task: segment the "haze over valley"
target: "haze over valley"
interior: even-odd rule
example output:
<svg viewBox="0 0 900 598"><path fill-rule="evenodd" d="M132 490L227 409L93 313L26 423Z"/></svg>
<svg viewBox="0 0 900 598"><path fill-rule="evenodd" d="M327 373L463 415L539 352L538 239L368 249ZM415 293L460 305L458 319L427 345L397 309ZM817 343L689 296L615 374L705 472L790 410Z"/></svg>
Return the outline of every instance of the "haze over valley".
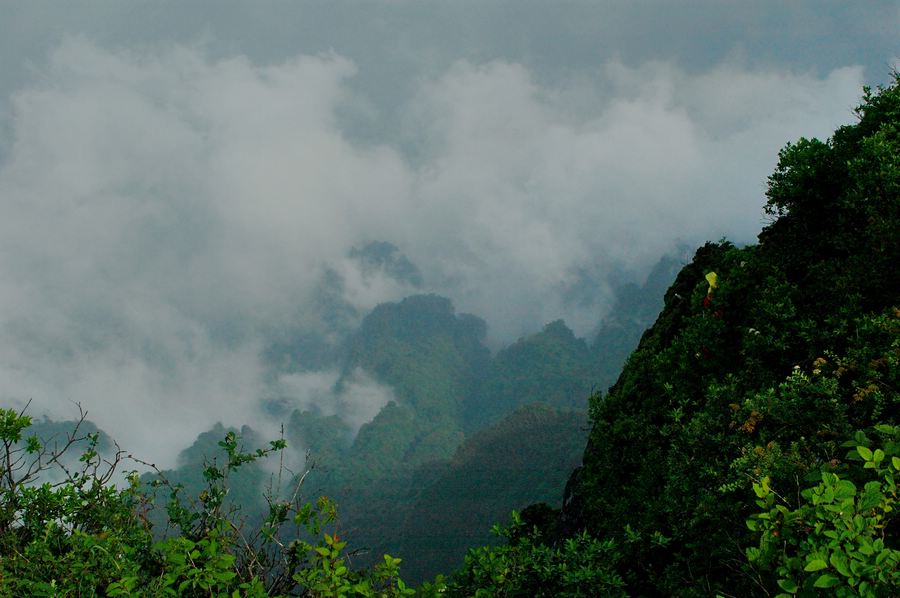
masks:
<svg viewBox="0 0 900 598"><path fill-rule="evenodd" d="M661 3L652 12L622 3L515 6L505 2L434 4L375 2L348 10L322 3L219 7L195 1L170 10L160 3L4 3L0 47L0 367L4 402L57 418L72 417L77 402L134 452L168 465L197 434L218 422L276 430L277 422L260 416L263 401L274 398L340 415L355 430L392 398L393 390L368 371L341 372L340 349L377 304L433 292L486 322L485 345L494 352L560 318L589 343L624 284L642 285L655 263L711 238L750 242L764 222L760 197L778 147L799 136L822 136L849 119L863 83L880 82L892 58L889 3L857 5L802 3L783 13L764 3L732 12L713 2L678 11ZM692 37L700 22L723 37ZM852 22L849 36L828 33ZM778 19L790 34L771 29Z"/></svg>

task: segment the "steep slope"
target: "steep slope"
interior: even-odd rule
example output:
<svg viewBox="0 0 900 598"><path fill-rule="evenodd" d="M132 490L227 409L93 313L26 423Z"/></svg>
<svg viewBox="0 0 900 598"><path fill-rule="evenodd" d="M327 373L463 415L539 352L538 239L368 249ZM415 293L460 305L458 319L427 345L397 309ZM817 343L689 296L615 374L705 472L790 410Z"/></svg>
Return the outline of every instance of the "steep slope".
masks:
<svg viewBox="0 0 900 598"><path fill-rule="evenodd" d="M592 355L591 378L595 388L605 392L617 379L627 358L635 349L643 333L652 325L663 306L663 296L686 260L670 256L664 256L653 268L642 286L632 283L625 284L616 290L614 303L610 312L603 320L590 345L590 350Z"/></svg>
<svg viewBox="0 0 900 598"><path fill-rule="evenodd" d="M402 403L412 406L420 416L458 419L462 408L490 357L487 349L482 343L486 330L485 323L477 317L465 314L455 314L450 300L436 295L415 295L398 302L379 305L363 321L360 330L352 340L345 373L361 367L382 382L392 386Z"/></svg>
<svg viewBox="0 0 900 598"><path fill-rule="evenodd" d="M790 505L822 468L841 471L847 454L841 443L855 431L881 423L900 424L900 270L900 89L896 85L865 96L857 124L840 128L829 141L801 140L781 151L779 165L769 180L767 211L776 219L761 233L759 245L740 249L725 243L702 246L666 294L664 310L644 337L608 396L593 399L593 425L582 466L569 480L562 520L571 532L585 528L598 537L619 538L623 548L622 571L632 593L647 595L764 595L779 591L773 572L748 564L743 551L760 540L743 523L754 508L749 483L767 476ZM897 545L897 530L890 528L885 540Z"/></svg>
<svg viewBox="0 0 900 598"><path fill-rule="evenodd" d="M399 303L381 304L363 320L360 330L352 340L340 385L358 368L393 388L396 402L388 406L371 422L362 427L350 452L350 459L376 473L394 469L397 463L418 464L434 459L449 458L462 440L462 412L490 359L490 354L482 342L486 329L484 322L474 316L455 314L450 300L434 295L410 296Z"/></svg>

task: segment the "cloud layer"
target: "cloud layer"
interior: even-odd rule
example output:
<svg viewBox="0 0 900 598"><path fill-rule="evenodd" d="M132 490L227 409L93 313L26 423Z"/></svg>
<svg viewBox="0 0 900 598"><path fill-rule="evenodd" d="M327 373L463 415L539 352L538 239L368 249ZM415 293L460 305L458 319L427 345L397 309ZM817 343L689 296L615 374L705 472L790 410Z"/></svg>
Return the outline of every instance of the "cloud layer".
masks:
<svg viewBox="0 0 900 598"><path fill-rule="evenodd" d="M405 101L402 129L389 135L401 142L361 141L344 115L375 122L379 114L351 84L358 67L337 53L300 57L263 67L243 56L215 60L195 46L160 46L139 50L108 50L80 37L60 45L30 83L13 94L8 127L14 135L0 169L0 376L4 400L33 399L50 412L71 415L70 401L81 401L93 419L140 453L164 462L214 421L255 424L259 399L273 390L258 356L270 338L287 330L322 329L321 286L325 271L340 275L344 300L362 313L382 301L398 299L414 289L388 277L361 271L349 251L373 240L393 243L421 270L425 289L448 295L458 308L486 318L492 343L507 342L559 316L585 334L607 310L611 274L641 276L664 252L720 236L751 241L761 224L764 184L782 144L799 136L824 136L851 117L862 83L862 68L839 68L822 77L775 70L750 70L726 63L692 75L665 61L629 67L617 62L552 86L541 84L525 66L507 61L459 62L438 75L423 79ZM382 403L386 392L359 382L347 420L358 426L367 395Z"/></svg>

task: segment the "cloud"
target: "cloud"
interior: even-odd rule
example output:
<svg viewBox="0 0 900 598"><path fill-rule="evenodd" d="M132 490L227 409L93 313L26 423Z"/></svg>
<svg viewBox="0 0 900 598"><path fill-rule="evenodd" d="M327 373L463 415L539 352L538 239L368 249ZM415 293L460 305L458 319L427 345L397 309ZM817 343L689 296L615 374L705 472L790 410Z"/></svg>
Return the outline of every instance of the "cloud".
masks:
<svg viewBox="0 0 900 598"><path fill-rule="evenodd" d="M55 51L42 84L20 91L13 100L16 141L0 175L0 272L2 276L2 345L7 397L33 397L53 413L66 408L68 400L81 401L99 423L132 441L144 453L173 453L171 438L189 438L218 419L230 424L253 423L253 406L264 390L258 360L262 331L291 326L316 284L326 259L344 254L366 222L378 223L377 205L405 192L403 164L389 151L356 150L335 129L331 115L353 66L337 56L301 57L277 67L258 68L241 58L210 63L195 49L178 47L158 53L112 53L75 38Z"/></svg>
<svg viewBox="0 0 900 598"><path fill-rule="evenodd" d="M392 389L380 383L358 367L342 378L340 370L328 370L285 374L278 377L276 387L282 396L286 398L290 409L309 410L319 413L324 416L338 415L354 433L364 424L372 420L384 406L394 398Z"/></svg>
<svg viewBox="0 0 900 598"><path fill-rule="evenodd" d="M415 102L417 126L430 153L426 167L417 173L416 190L424 220L435 223L417 228L428 237L401 244L426 271L441 271L446 289L455 288L459 307L486 316L494 334L506 339L520 332L524 322L533 327L562 315L581 332L594 323L607 304L608 294L600 284L597 301L579 312L563 302L567 289L577 285L583 268L591 269L601 282L617 269L646 272L652 262L682 242L694 243L726 236L741 241L752 240L759 228L765 178L774 165L777 151L785 142L800 135L827 135L836 124L848 120L860 90L861 68L837 69L824 79L782 72L750 72L728 65L694 76L666 63L650 63L633 69L613 61L595 75L596 83L574 82L572 87L541 88L522 65L499 62L480 64L462 62L422 89Z"/></svg>
<svg viewBox="0 0 900 598"><path fill-rule="evenodd" d="M367 106L365 94L350 86L358 67L335 53L301 56L263 67L242 56L211 59L202 48L180 45L111 51L79 37L63 42L29 84L13 94L8 128L14 135L0 167L0 375L4 401L33 399L36 408L71 417L71 401L80 401L98 423L139 454L164 463L214 422L259 427L258 401L273 391L259 354L274 334L323 327L322 277L338 276L337 289L358 314L417 289L448 295L458 308L486 318L492 343L508 342L559 317L586 334L609 306L609 275L625 271L639 278L666 250L722 236L749 241L759 229L765 179L783 142L801 135L825 135L852 116L863 75L858 67L839 68L824 76L726 65L690 74L667 62L628 66L615 62L549 87L518 62L462 62L420 83L404 103L402 142L352 140L338 116L347 106ZM392 242L422 274L413 286L351 258L352 249L374 241ZM340 403L348 420L359 426L386 395L364 381ZM319 395L305 382L293 390L299 403Z"/></svg>

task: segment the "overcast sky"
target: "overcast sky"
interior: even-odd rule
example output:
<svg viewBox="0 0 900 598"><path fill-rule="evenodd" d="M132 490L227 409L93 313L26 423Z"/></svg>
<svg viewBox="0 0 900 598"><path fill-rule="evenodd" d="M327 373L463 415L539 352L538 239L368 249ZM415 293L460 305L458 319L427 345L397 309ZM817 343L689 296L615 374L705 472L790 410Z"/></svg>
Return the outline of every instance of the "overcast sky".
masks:
<svg viewBox="0 0 900 598"><path fill-rule="evenodd" d="M451 297L459 310L485 317L494 348L561 317L580 334L587 334L607 312L611 279L641 278L662 254L724 236L738 242L752 241L762 225L765 182L781 146L800 136L826 136L838 125L851 122L863 85L885 83L900 51L900 6L897 2L557 1L135 1L51 2L0 0L0 396L11 405L32 397L36 413L72 415L72 401L80 401L100 425L162 463L217 419L229 425L253 421L259 398L273 391L258 356L271 338L293 330L321 329L321 284L328 269L342 279L341 298L361 312L416 290L383 274L361 271L348 252L372 240L394 243L422 272L424 289ZM328 397L333 372L282 381L300 404L318 400L357 405L347 419L357 426L390 392L362 380L354 397Z"/></svg>

